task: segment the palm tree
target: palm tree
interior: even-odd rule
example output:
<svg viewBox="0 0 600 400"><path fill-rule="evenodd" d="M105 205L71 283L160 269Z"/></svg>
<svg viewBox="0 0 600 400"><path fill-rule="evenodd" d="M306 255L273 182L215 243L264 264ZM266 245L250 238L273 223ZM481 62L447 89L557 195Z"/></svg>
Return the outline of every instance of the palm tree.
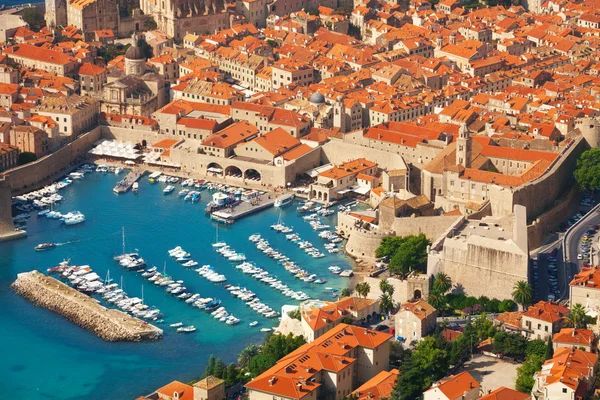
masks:
<svg viewBox="0 0 600 400"><path fill-rule="evenodd" d="M383 314L388 314L393 311L394 307L394 304L392 299L390 295L386 293L383 293L380 297L380 312Z"/></svg>
<svg viewBox="0 0 600 400"><path fill-rule="evenodd" d="M438 310L440 310L446 303L445 297L441 294L435 293L431 293L428 297L427 302L432 306Z"/></svg>
<svg viewBox="0 0 600 400"><path fill-rule="evenodd" d="M395 289L387 280L388 279L384 279L380 281L379 285L381 292L385 294L386 293L390 295L391 297L394 293Z"/></svg>
<svg viewBox="0 0 600 400"><path fill-rule="evenodd" d="M439 272L435 275L433 283L433 290L438 293L441 294L445 294L452 287L452 283L451 279L448 275L443 272Z"/></svg>
<svg viewBox="0 0 600 400"><path fill-rule="evenodd" d="M366 298L366 297L370 291L370 287L369 283L365 282L360 282L355 286L355 290L358 294L364 298Z"/></svg>
<svg viewBox="0 0 600 400"><path fill-rule="evenodd" d="M259 349L256 345L252 344L242 350L238 356L238 363L241 368L243 368L247 367L248 363L249 363L250 359L259 353Z"/></svg>
<svg viewBox="0 0 600 400"><path fill-rule="evenodd" d="M586 312L584 308L580 303L577 303L572 306L570 314L571 320L573 322L574 328L578 329L585 328L587 324L586 323Z"/></svg>
<svg viewBox="0 0 600 400"><path fill-rule="evenodd" d="M343 288L341 291L341 297L350 297L352 295L353 291L352 289L348 288Z"/></svg>
<svg viewBox="0 0 600 400"><path fill-rule="evenodd" d="M527 306L527 305L531 304L533 299L532 290L531 286L525 281L517 281L513 287L512 295L514 300L517 304L521 305L524 310Z"/></svg>

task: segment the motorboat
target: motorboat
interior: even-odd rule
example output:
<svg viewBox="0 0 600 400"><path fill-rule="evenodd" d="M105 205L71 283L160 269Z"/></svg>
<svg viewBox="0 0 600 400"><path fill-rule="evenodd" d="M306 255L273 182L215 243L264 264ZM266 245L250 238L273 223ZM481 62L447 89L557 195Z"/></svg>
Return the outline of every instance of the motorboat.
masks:
<svg viewBox="0 0 600 400"><path fill-rule="evenodd" d="M254 326L258 325L258 321L254 321L249 324L250 327L254 327Z"/></svg>
<svg viewBox="0 0 600 400"><path fill-rule="evenodd" d="M165 194L169 194L173 192L175 189L175 187L171 185L166 186L163 190L164 195Z"/></svg>
<svg viewBox="0 0 600 400"><path fill-rule="evenodd" d="M134 182L132 186L132 192L134 193L138 193L139 189L139 184L138 182Z"/></svg>
<svg viewBox="0 0 600 400"><path fill-rule="evenodd" d="M182 327L183 325L183 323L181 322L176 323L170 324L170 327L177 328Z"/></svg>
<svg viewBox="0 0 600 400"><path fill-rule="evenodd" d="M277 207L282 207L289 204L293 202L294 198L294 194L288 193L278 197L275 201L274 206Z"/></svg>
<svg viewBox="0 0 600 400"><path fill-rule="evenodd" d="M51 249L56 247L56 244L54 243L42 243L35 246L35 250L38 251L43 251Z"/></svg>
<svg viewBox="0 0 600 400"><path fill-rule="evenodd" d="M193 326L188 326L186 327L179 327L177 330L177 332L182 333L190 333L196 331L196 328Z"/></svg>

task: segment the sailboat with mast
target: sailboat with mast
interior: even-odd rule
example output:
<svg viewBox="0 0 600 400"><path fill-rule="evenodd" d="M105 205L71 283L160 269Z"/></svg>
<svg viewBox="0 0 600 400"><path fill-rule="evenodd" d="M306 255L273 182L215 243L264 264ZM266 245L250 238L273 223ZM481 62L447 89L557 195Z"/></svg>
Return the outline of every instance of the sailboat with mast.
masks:
<svg viewBox="0 0 600 400"><path fill-rule="evenodd" d="M218 236L218 232L219 226L217 223L216 230L216 236L215 243L212 244L212 247L215 248L219 248L223 247L227 245L225 242L219 242Z"/></svg>

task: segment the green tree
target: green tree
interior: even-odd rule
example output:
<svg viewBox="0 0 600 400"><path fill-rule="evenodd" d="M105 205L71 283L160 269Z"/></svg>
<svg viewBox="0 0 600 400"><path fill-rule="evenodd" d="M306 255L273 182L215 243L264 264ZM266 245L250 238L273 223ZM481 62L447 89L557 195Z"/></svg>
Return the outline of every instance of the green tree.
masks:
<svg viewBox="0 0 600 400"><path fill-rule="evenodd" d="M398 377L391 396L391 400L414 400L420 398L424 389L426 388L426 375L416 367L409 361L407 366L403 369Z"/></svg>
<svg viewBox="0 0 600 400"><path fill-rule="evenodd" d="M451 342L450 354L449 359L451 365L456 366L461 365L468 360L471 356L471 349L470 338L464 334L460 334L455 340Z"/></svg>
<svg viewBox="0 0 600 400"><path fill-rule="evenodd" d="M270 368L281 358L295 350L306 342L302 336L294 336L290 334L288 335L271 335L267 340L262 348L262 351L256 355L252 357L248 363L248 371L254 376L258 375Z"/></svg>
<svg viewBox="0 0 600 400"><path fill-rule="evenodd" d="M412 353L411 350L404 347L401 342L397 341L390 341L390 355L389 357L390 361L390 365L396 368L401 369L403 365L409 361Z"/></svg>
<svg viewBox="0 0 600 400"><path fill-rule="evenodd" d="M301 313L299 308L297 308L293 310L288 312L287 314L290 318L295 319L299 321L301 321Z"/></svg>
<svg viewBox="0 0 600 400"><path fill-rule="evenodd" d="M411 235L399 238L394 252L390 259L390 270L392 273L404 275L414 270L423 270L423 267L427 259L427 248L430 243L424 234L420 234L418 235Z"/></svg>
<svg viewBox="0 0 600 400"><path fill-rule="evenodd" d="M516 306L515 302L509 299L508 299L501 301L498 306L498 312L502 313L503 312L509 312L514 310Z"/></svg>
<svg viewBox="0 0 600 400"><path fill-rule="evenodd" d="M600 148L592 148L583 152L577 161L576 167L574 174L575 179L582 190L590 190L600 188Z"/></svg>
<svg viewBox="0 0 600 400"><path fill-rule="evenodd" d="M152 31L157 29L158 27L156 21L152 18L147 18L144 22L143 26L146 31Z"/></svg>
<svg viewBox="0 0 600 400"><path fill-rule="evenodd" d="M452 286L452 282L449 276L443 272L438 272L435 276L433 282L433 289L436 293L443 294L449 291Z"/></svg>
<svg viewBox="0 0 600 400"><path fill-rule="evenodd" d="M534 374L540 370L543 363L543 358L538 355L534 355L527 357L525 361L517 370L516 388L517 390L527 394L531 393L534 383Z"/></svg>
<svg viewBox="0 0 600 400"><path fill-rule="evenodd" d="M370 284L366 282L359 282L361 283L357 283L355 287L355 290L361 297L366 298L370 291Z"/></svg>
<svg viewBox="0 0 600 400"><path fill-rule="evenodd" d="M214 368L213 375L221 379L223 379L224 374L226 370L226 365L221 358L217 358L215 364Z"/></svg>
<svg viewBox="0 0 600 400"><path fill-rule="evenodd" d="M216 358L211 353L211 357L210 355L204 374L204 376L214 375L215 366L216 362Z"/></svg>
<svg viewBox="0 0 600 400"><path fill-rule="evenodd" d="M43 14L35 7L29 7L24 9L21 15L24 21L29 24L30 28L35 31L39 31L44 25L45 27L45 22Z"/></svg>
<svg viewBox="0 0 600 400"><path fill-rule="evenodd" d="M343 288L341 291L341 297L348 297L352 296L353 290L349 288Z"/></svg>
<svg viewBox="0 0 600 400"><path fill-rule="evenodd" d="M37 160L37 155L36 157L35 153L29 152L21 152L18 157L18 161L19 165L23 165Z"/></svg>
<svg viewBox="0 0 600 400"><path fill-rule="evenodd" d="M394 308L394 304L392 299L390 295L387 293L383 293L380 297L380 312L383 314L388 314L392 312Z"/></svg>
<svg viewBox="0 0 600 400"><path fill-rule="evenodd" d="M438 310L440 310L445 306L446 302L445 296L436 292L433 293L428 296L428 303Z"/></svg>
<svg viewBox="0 0 600 400"><path fill-rule="evenodd" d="M382 279L379 284L380 289L382 293L391 295L392 296L395 290L393 286L386 280L388 279Z"/></svg>
<svg viewBox="0 0 600 400"><path fill-rule="evenodd" d="M242 350L238 356L238 363L241 368L246 368L250 360L251 359L259 353L259 349L256 345L252 344Z"/></svg>
<svg viewBox="0 0 600 400"><path fill-rule="evenodd" d="M540 339L536 339L528 342L526 346L526 356L530 356L534 355L539 356L545 359L546 354L547 350L547 343Z"/></svg>
<svg viewBox="0 0 600 400"><path fill-rule="evenodd" d="M441 341L429 335L416 345L415 350L412 354L411 361L414 365L417 368L424 373L426 377L425 379L426 387L428 387L433 383L446 375L449 363L449 356L447 350L441 346Z"/></svg>
<svg viewBox="0 0 600 400"><path fill-rule="evenodd" d="M532 303L533 295L531 286L525 281L517 281L513 287L512 297L516 303L521 305L524 309Z"/></svg>
<svg viewBox="0 0 600 400"><path fill-rule="evenodd" d="M554 353L552 338L552 336L549 336L547 343L545 355L545 359L547 360L552 358Z"/></svg>
<svg viewBox="0 0 600 400"><path fill-rule="evenodd" d="M475 331L475 335L479 342L495 335L495 328L492 321L489 319L485 313L481 313L479 317L477 317L473 323L473 327Z"/></svg>
<svg viewBox="0 0 600 400"><path fill-rule="evenodd" d="M587 324L586 312L584 308L580 303L576 303L571 307L570 317L573 324L574 328L579 329L585 328Z"/></svg>

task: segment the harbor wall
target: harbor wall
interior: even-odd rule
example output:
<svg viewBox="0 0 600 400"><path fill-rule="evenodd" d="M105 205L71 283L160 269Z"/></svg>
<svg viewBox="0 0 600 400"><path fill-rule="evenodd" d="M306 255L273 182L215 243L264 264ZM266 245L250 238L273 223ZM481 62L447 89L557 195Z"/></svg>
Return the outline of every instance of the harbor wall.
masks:
<svg viewBox="0 0 600 400"><path fill-rule="evenodd" d="M422 298L426 300L429 295L429 286L430 284L429 275L413 273L404 279L397 277L386 278L387 282L394 288L394 292L392 295L392 300L399 305L404 303L414 298ZM369 284L370 288L367 298L377 300L379 300L382 294L383 294L380 288L380 281L384 278L380 277L375 277L365 276L362 281Z"/></svg>
<svg viewBox="0 0 600 400"><path fill-rule="evenodd" d="M27 233L23 230L16 230L13 223L11 205L11 190L6 179L3 175L0 175L0 242L25 237Z"/></svg>
<svg viewBox="0 0 600 400"><path fill-rule="evenodd" d="M96 127L89 132L85 133L55 152L39 159L31 163L6 171L7 180L12 190L12 195L17 195L35 190L48 184L69 173L78 166L77 160L82 160L87 156L87 152L92 148L93 144L101 138L101 131L100 127Z"/></svg>
<svg viewBox="0 0 600 400"><path fill-rule="evenodd" d="M99 304L95 300L55 279L44 275L38 271L35 270L19 274L11 286L15 292L31 301L37 305L58 313L79 326L92 332L104 340L112 342L117 341L137 341L158 339L162 337L162 330L118 310L108 309Z"/></svg>

